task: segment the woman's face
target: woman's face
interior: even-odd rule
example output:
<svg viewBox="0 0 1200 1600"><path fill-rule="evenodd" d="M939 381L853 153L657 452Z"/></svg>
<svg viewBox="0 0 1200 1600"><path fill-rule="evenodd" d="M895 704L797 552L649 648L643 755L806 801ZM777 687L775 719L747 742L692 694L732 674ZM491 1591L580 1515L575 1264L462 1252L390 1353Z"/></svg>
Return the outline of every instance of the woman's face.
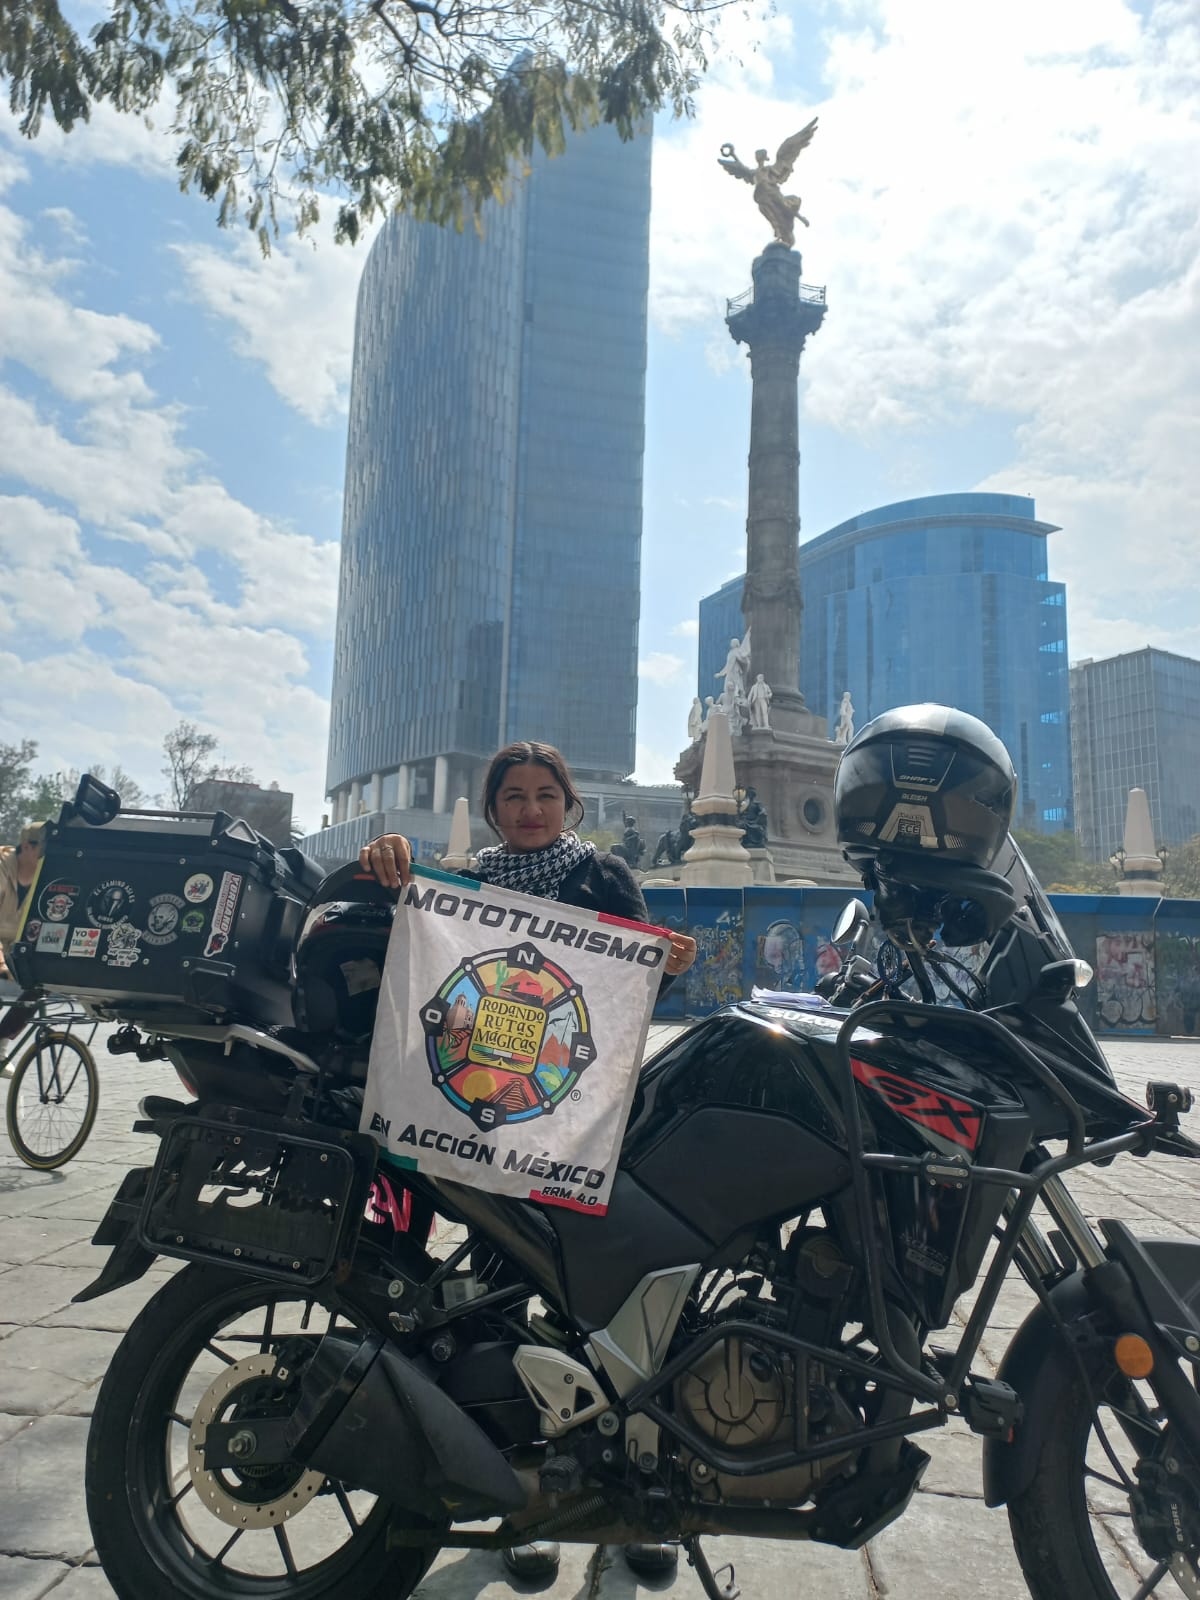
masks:
<svg viewBox="0 0 1200 1600"><path fill-rule="evenodd" d="M552 844L564 830L566 798L561 786L550 769L538 763L512 765L503 776L494 805L497 824L508 850L521 852L539 849Z"/></svg>

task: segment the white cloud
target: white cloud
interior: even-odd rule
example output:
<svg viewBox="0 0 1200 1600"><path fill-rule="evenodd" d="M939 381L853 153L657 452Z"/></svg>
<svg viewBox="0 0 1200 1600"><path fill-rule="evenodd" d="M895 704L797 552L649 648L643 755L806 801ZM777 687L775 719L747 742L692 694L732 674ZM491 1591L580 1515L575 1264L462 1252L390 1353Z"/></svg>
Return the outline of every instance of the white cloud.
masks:
<svg viewBox="0 0 1200 1600"><path fill-rule="evenodd" d="M62 131L48 114L35 140L38 157L57 166L78 171L108 167L126 168L146 175L175 179L175 153L179 141L168 132L172 116L165 104L146 116L122 114L106 103L94 106L86 124L78 124L69 134ZM29 145L18 130L18 120L6 101L0 103L0 135L18 149Z"/></svg>
<svg viewBox="0 0 1200 1600"><path fill-rule="evenodd" d="M1200 478L1200 125L1194 92L1200 72L1200 13L1186 0L1159 0L1142 9L1120 0L1018 0L998 11L941 0L876 0L859 8L829 6L822 12L823 100L799 107L765 76L753 101L733 71L705 83L695 124L663 132L656 146L652 284L654 318L668 330L704 322L718 367L729 364L723 298L749 285L749 259L771 237L745 186L731 181L714 163L720 143L733 139L744 161L757 143L773 147L815 113L821 126L785 188L802 196L813 230L798 229L806 279L828 284L829 313L805 354L801 388L804 418L896 454L901 437L940 442L933 469L945 475L960 422L984 414L1013 426L1010 460L984 481L925 481L914 492L990 487L1037 494L1039 513L1065 527L1050 543L1051 574L1068 581L1072 640L1095 654L1100 637L1132 647L1163 630L1162 591L1195 584ZM1191 621L1165 624L1172 638L1199 641ZM1128 559L1133 551L1154 553L1139 575Z"/></svg>
<svg viewBox="0 0 1200 1600"><path fill-rule="evenodd" d="M698 619L690 618L679 622L671 629L672 635L690 638L697 638L699 633L699 624Z"/></svg>
<svg viewBox="0 0 1200 1600"><path fill-rule="evenodd" d="M649 785L676 783L673 769L679 754L670 755L655 747L638 742L635 749L635 767L634 778L636 782Z"/></svg>
<svg viewBox="0 0 1200 1600"><path fill-rule="evenodd" d="M686 663L681 657L667 652L653 652L638 661L638 675L659 687L673 682L678 679L685 669Z"/></svg>
<svg viewBox="0 0 1200 1600"><path fill-rule="evenodd" d="M6 598L0 633L7 655L0 738L37 737L41 770L117 761L151 791L160 787L161 737L183 715L217 735L224 755L297 792L301 818L315 826L323 792L327 702L310 684L310 646L333 632L338 549L263 514L233 497L187 440L185 409L155 394L141 365L159 349L159 333L145 321L89 309L70 261L38 252L18 214L0 204L0 358L23 377L22 392L0 385L0 475L17 490L0 498L0 558ZM205 572L205 562L221 572L220 592Z"/></svg>
<svg viewBox="0 0 1200 1600"><path fill-rule="evenodd" d="M368 249L377 227L369 229L355 247L333 243L331 222L324 218L304 240L291 235L278 242L266 260L249 237L175 247L180 267L191 297L217 318L231 324L234 351L260 365L280 398L311 422L323 423L344 413L348 401L357 288Z"/></svg>
<svg viewBox="0 0 1200 1600"><path fill-rule="evenodd" d="M63 238L71 243L84 243L87 238L86 228L70 209L65 207L48 207L39 214L55 226Z"/></svg>

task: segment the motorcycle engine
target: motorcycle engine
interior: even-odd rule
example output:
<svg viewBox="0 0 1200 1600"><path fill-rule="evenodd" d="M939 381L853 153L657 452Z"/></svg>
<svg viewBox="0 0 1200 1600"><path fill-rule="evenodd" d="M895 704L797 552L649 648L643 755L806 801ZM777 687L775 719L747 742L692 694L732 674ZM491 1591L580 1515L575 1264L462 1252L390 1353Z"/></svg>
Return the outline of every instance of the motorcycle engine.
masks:
<svg viewBox="0 0 1200 1600"><path fill-rule="evenodd" d="M768 1344L744 1335L732 1334L700 1355L674 1386L674 1409L724 1452L751 1458L776 1446L788 1446L794 1438L796 1397L791 1362ZM807 1499L823 1480L844 1470L851 1451L802 1466L749 1475L722 1473L688 1451L682 1457L694 1487L704 1497L729 1503L770 1501L795 1506ZM861 1429L861 1420L834 1387L815 1380L820 1376L811 1367L806 1412L810 1440ZM750 1293L723 1307L720 1320L757 1321L778 1325L780 1306Z"/></svg>

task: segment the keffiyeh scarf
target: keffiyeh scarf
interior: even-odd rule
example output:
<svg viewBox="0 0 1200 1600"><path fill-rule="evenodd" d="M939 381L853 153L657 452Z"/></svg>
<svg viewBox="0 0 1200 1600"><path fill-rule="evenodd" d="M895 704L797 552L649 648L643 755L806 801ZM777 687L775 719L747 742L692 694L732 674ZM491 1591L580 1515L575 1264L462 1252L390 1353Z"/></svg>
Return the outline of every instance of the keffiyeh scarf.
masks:
<svg viewBox="0 0 1200 1600"><path fill-rule="evenodd" d="M595 854L596 845L589 841L581 841L573 830L566 830L550 845L538 850L523 852L510 851L501 846L484 847L477 854L477 876L483 882L546 899L557 900L563 879L579 864Z"/></svg>

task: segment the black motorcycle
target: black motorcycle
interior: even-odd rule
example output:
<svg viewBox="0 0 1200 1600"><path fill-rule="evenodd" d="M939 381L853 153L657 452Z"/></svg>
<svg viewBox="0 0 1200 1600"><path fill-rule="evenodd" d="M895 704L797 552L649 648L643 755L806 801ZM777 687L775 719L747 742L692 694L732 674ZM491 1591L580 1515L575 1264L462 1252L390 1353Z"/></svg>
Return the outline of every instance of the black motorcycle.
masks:
<svg viewBox="0 0 1200 1600"><path fill-rule="evenodd" d="M731 1600L734 1579L711 1570L701 1539L721 1534L861 1546L905 1511L930 1459L914 1440L958 1417L982 1437L986 1503L1007 1506L1018 1556L1035 1600L1113 1600L1131 1569L1097 1517L1119 1509L1145 1597L1160 1585L1200 1596L1200 1245L1139 1239L1118 1219L1088 1222L1065 1181L1076 1168L1159 1151L1194 1160L1200 1151L1178 1128L1191 1095L1171 1083L1150 1084L1147 1109L1122 1096L1071 996L1087 975L1011 839L986 871L875 853L866 870L893 955L882 972L854 948L865 908L849 908L832 1004L734 1004L683 1032L643 1067L606 1216L548 1208L378 1164L375 1143L356 1129L392 895L351 867L318 884L308 865L229 818L125 816L87 781L51 836L43 882L84 909L102 885L176 911L178 936L120 967L68 958L65 937L25 938L14 955L26 984L69 985L99 1016L124 1022L113 1045L173 1063L194 1101L147 1100L138 1128L160 1140L155 1164L128 1172L95 1239L111 1253L85 1299L136 1280L159 1254L189 1262L146 1305L115 1352L97 1402L87 1452L87 1503L100 1563L121 1600L393 1600L410 1592L442 1548L497 1549L540 1538L591 1543L681 1539L711 1600ZM994 1377L978 1370L979 1342L1013 1266L1038 1298ZM975 1302L955 1344L938 1337L969 1290ZM977 971L953 952L968 942L987 946Z"/></svg>

